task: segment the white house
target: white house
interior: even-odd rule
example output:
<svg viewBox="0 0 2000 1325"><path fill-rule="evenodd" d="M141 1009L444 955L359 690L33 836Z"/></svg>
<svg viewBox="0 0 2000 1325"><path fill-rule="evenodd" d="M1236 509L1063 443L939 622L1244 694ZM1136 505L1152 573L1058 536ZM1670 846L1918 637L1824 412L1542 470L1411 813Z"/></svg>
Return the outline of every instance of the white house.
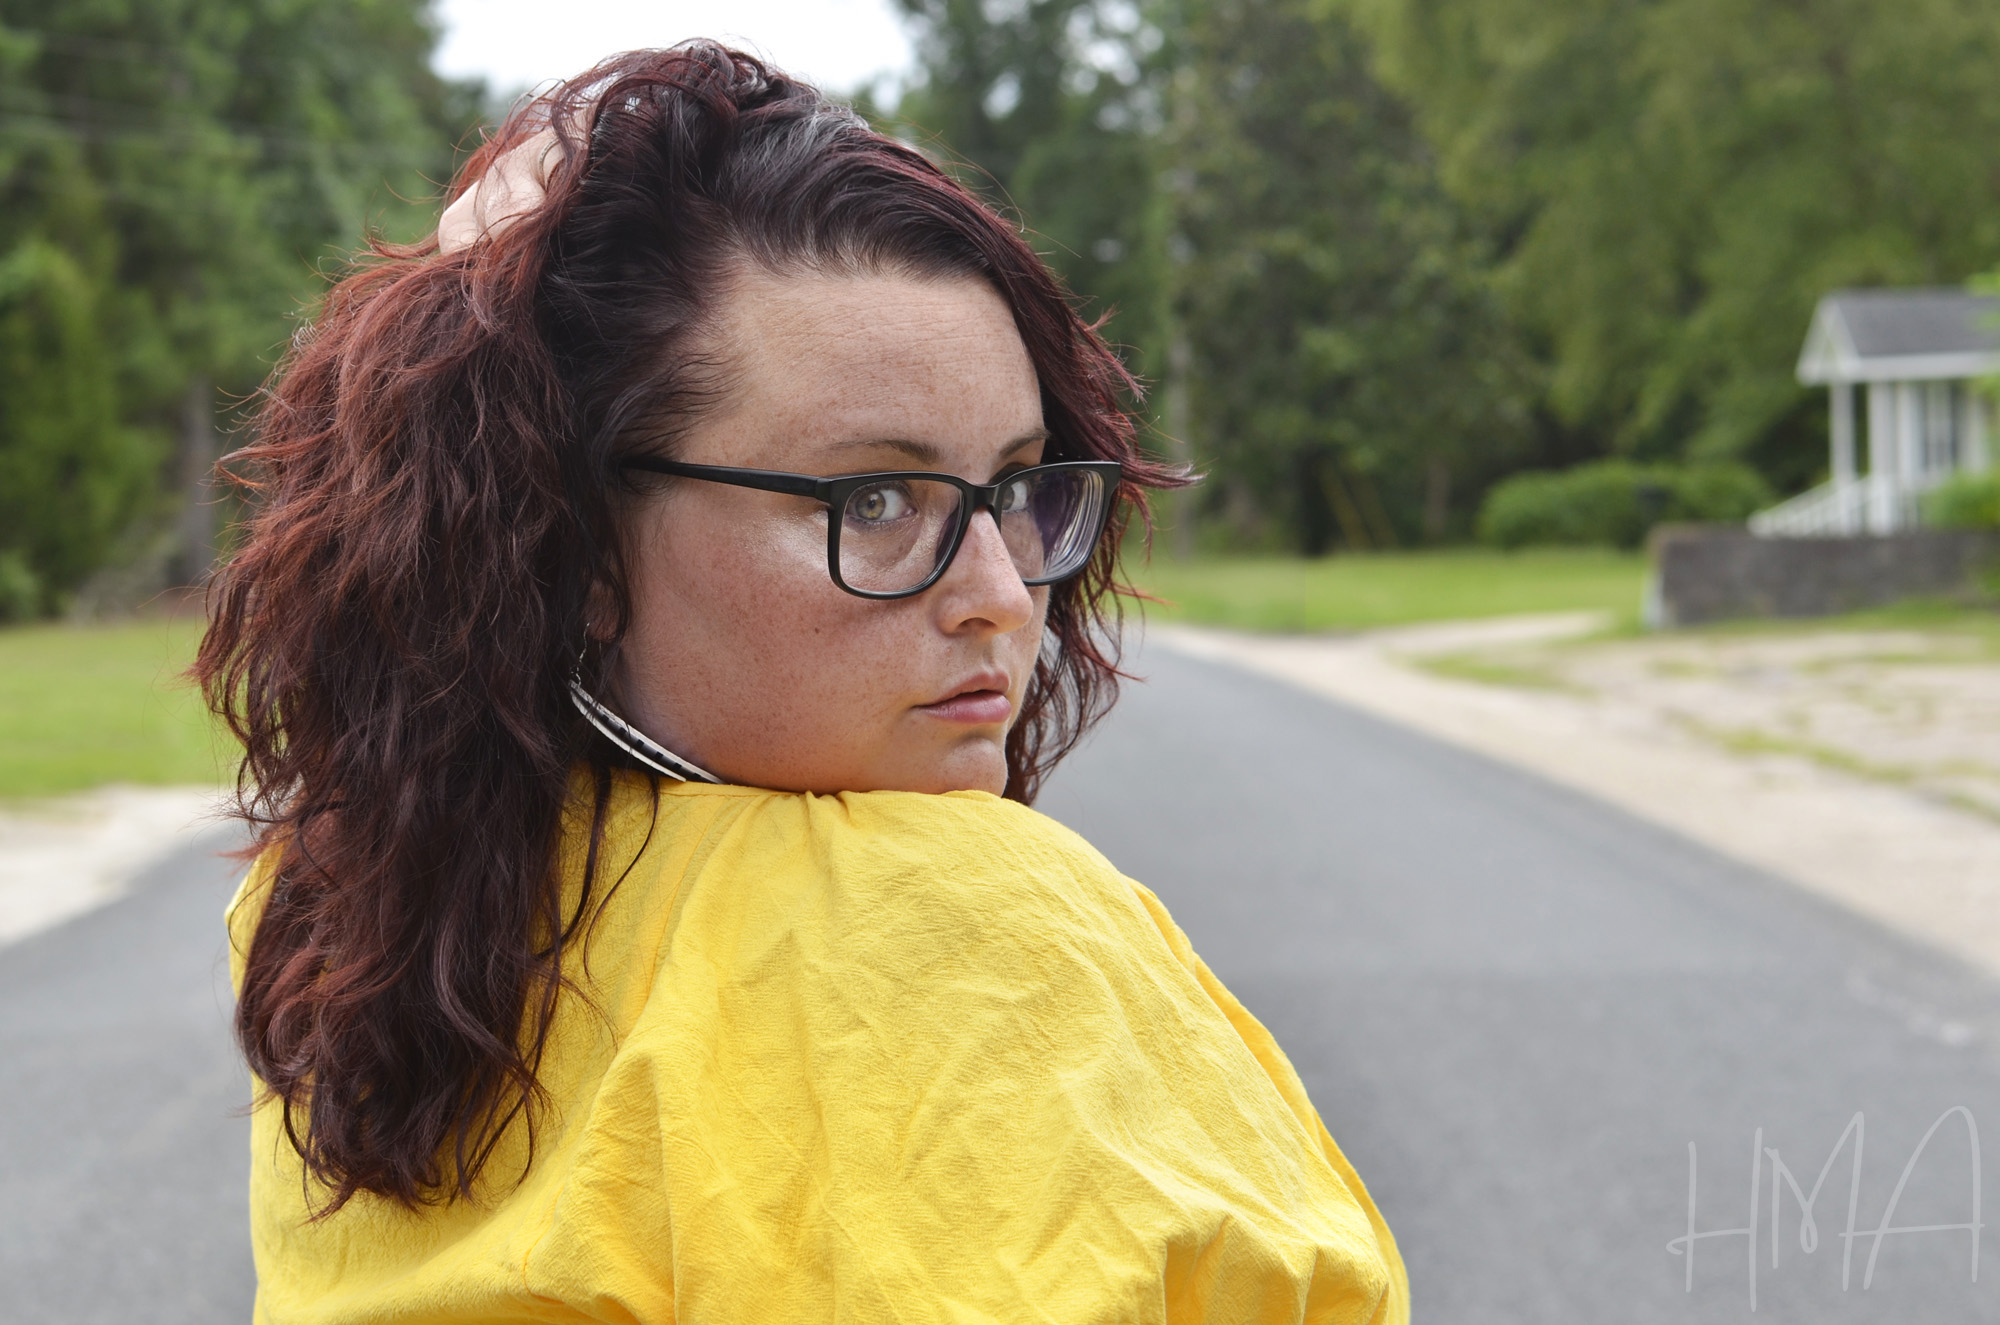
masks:
<svg viewBox="0 0 2000 1325"><path fill-rule="evenodd" d="M1750 518L1752 532L1772 537L1894 532L1917 524L1919 495L1953 473L1984 471L1992 461L1993 411L1990 399L1973 385L1976 379L2000 373L2000 297L1977 295L1958 289L1846 290L1825 295L1818 305L1796 370L1799 381L1830 389L1831 478L1826 483ZM1865 463L1858 420L1866 414Z"/></svg>

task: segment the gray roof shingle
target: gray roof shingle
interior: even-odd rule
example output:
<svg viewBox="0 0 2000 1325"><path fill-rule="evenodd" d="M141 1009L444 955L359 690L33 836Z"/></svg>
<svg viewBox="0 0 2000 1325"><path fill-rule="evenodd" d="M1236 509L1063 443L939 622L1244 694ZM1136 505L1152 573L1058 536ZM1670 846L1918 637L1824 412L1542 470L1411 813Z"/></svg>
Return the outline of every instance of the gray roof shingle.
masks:
<svg viewBox="0 0 2000 1325"><path fill-rule="evenodd" d="M1811 382L1921 379L1980 375L2000 370L2000 296L1971 293L1961 288L1839 290L1821 298L1799 365L1800 379Z"/></svg>
<svg viewBox="0 0 2000 1325"><path fill-rule="evenodd" d="M1974 294L1955 289L1845 291L1828 295L1849 331L1855 351L1863 358L2000 351L2000 329L1993 324L2000 319L2000 297Z"/></svg>

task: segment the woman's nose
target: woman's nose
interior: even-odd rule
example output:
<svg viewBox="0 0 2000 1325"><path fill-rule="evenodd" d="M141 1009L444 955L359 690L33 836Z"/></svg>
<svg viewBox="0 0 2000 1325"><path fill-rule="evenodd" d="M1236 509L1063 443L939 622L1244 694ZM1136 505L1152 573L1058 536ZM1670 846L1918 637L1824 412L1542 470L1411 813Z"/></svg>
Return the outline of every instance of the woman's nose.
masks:
<svg viewBox="0 0 2000 1325"><path fill-rule="evenodd" d="M1034 599L1012 558L992 511L974 513L954 561L938 585L939 603L947 618L942 624L949 633L983 621L993 633L1005 634L1026 625L1034 618Z"/></svg>

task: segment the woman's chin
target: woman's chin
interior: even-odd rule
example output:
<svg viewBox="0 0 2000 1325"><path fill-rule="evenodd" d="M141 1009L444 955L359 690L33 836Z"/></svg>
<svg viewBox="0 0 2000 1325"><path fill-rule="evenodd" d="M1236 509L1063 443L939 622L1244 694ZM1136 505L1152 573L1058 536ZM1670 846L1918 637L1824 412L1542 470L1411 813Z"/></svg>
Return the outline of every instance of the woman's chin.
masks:
<svg viewBox="0 0 2000 1325"><path fill-rule="evenodd" d="M1005 789L1008 777L1003 734L984 734L959 742L940 760L933 786L926 789L938 792L973 790L1001 794Z"/></svg>
<svg viewBox="0 0 2000 1325"><path fill-rule="evenodd" d="M918 753L910 751L871 764L813 768L794 763L765 766L719 764L710 766L727 782L776 790L831 795L846 792L895 791L934 794L971 790L1002 794L1009 779L1003 737L966 737L943 748Z"/></svg>
<svg viewBox="0 0 2000 1325"><path fill-rule="evenodd" d="M1000 794L1004 791L1008 778L1003 738L983 735L964 738L926 758L880 770L878 776L868 779L870 785L849 790L892 790L935 794L971 790Z"/></svg>

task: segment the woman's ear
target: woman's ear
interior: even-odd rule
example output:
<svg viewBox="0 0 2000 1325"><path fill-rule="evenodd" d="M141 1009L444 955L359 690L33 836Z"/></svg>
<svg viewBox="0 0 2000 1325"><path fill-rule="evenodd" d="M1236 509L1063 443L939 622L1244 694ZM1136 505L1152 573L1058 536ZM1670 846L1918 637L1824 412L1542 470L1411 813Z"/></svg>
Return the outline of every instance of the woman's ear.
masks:
<svg viewBox="0 0 2000 1325"><path fill-rule="evenodd" d="M589 642L601 645L611 642L616 637L619 614L614 596L609 586L601 578L593 581L587 593L585 603L585 633Z"/></svg>

